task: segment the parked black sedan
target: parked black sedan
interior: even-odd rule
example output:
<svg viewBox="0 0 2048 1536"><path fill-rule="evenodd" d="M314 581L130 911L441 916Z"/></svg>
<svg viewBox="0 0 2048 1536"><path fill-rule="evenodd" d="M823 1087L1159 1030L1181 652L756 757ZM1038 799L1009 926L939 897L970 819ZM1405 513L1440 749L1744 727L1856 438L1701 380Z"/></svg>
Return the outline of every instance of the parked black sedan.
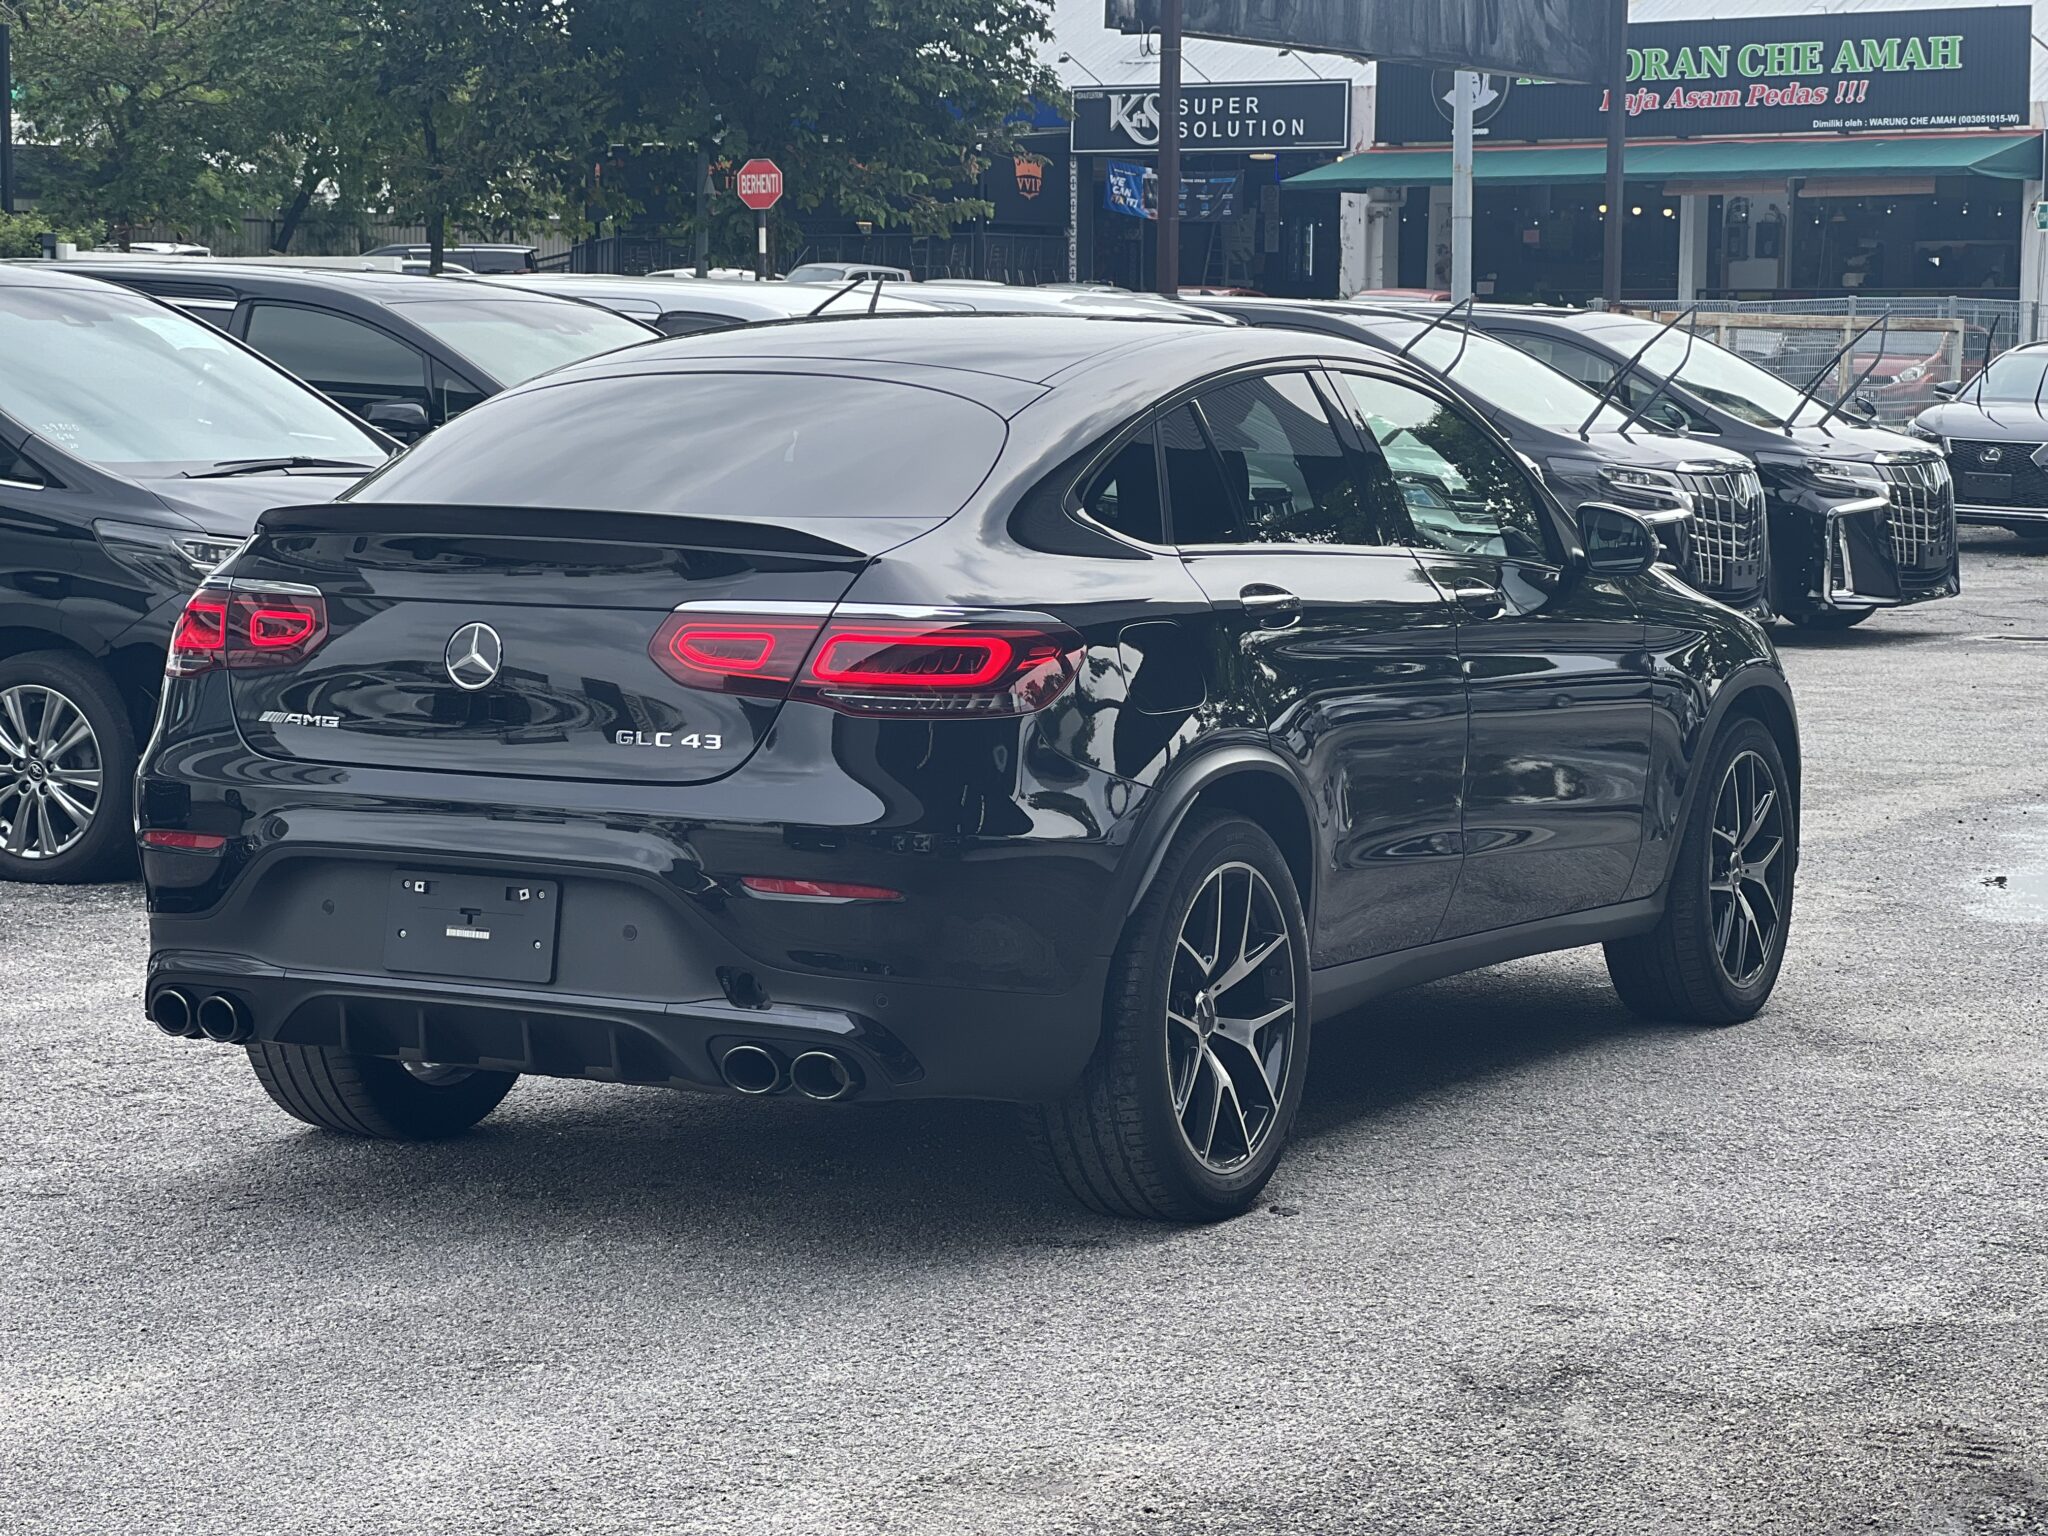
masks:
<svg viewBox="0 0 2048 1536"><path fill-rule="evenodd" d="M1960 522L1999 525L2031 541L2048 540L2048 389L2048 344L2034 343L2005 352L1975 379L1959 386L1936 386L1952 398L1919 414L1908 430L1945 454L1956 486L1957 517Z"/></svg>
<svg viewBox="0 0 2048 1536"><path fill-rule="evenodd" d="M1550 486L1569 510L1600 500L1636 509L1658 530L1674 563L1690 584L1721 602L1768 619L1768 545L1761 480L1749 459L1696 438L1679 437L1631 417L1626 406L1603 403L1592 391L1523 351L1458 320L1353 302L1219 298L1200 300L1203 306L1252 324L1292 327L1351 339L1407 356L1436 372L1478 409L1516 448L1541 466ZM1435 472L1434 456L1421 446L1390 442L1387 453L1398 474L1429 476Z"/></svg>
<svg viewBox="0 0 2048 1536"><path fill-rule="evenodd" d="M1765 486L1771 536L1772 609L1799 626L1821 629L1847 629L1882 609L1955 596L1961 589L1952 482L1942 458L1912 437L1850 421L1766 370L1705 338L1663 329L1651 321L1626 314L1481 305L1475 323L1597 390L1613 387L1616 397L1661 415L1671 426L1747 455L1758 465ZM1648 351L1620 384L1615 377L1647 347Z"/></svg>
<svg viewBox="0 0 2048 1536"><path fill-rule="evenodd" d="M571 299L497 289L466 281L255 262L80 260L69 268L162 298L241 339L368 422L405 441L416 439L488 396L566 363L651 339L659 333L633 320Z"/></svg>
<svg viewBox="0 0 2048 1536"><path fill-rule="evenodd" d="M279 369L215 330L156 301L52 267L0 267L0 879L66 881L108 877L133 864L130 792L139 742L154 716L166 646L191 590L250 534L257 514L269 507L327 498L385 460L393 445Z"/></svg>
<svg viewBox="0 0 2048 1536"><path fill-rule="evenodd" d="M661 342L569 368L484 404L333 505L267 513L256 540L195 596L139 783L152 942L146 1007L165 1032L246 1044L260 1082L288 1113L339 1133L399 1138L450 1134L487 1115L522 1072L828 1100L963 1096L1019 1101L1040 1153L1082 1200L1107 1213L1198 1221L1245 1210L1287 1142L1319 1021L1387 990L1534 951L1603 942L1622 998L1652 1017L1727 1025L1763 1007L1783 959L1799 837L1799 751L1791 699L1764 630L1657 569L1653 533L1630 511L1591 504L1570 518L1495 431L1433 377L1377 350L1288 331L1048 317L933 316L768 327ZM1383 444L1395 433L1430 445L1445 463L1439 488L1396 479ZM252 649L257 615L290 643Z"/></svg>

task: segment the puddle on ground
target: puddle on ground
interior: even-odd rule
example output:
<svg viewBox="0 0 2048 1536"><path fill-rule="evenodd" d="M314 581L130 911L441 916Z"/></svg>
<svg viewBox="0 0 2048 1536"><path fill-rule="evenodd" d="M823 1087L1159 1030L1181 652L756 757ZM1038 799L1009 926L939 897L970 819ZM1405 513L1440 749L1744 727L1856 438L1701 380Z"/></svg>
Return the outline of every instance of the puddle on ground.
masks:
<svg viewBox="0 0 2048 1536"><path fill-rule="evenodd" d="M1980 898L1977 905L1983 915L1997 921L2036 923L2048 923L2048 807L2028 807L2020 835L2015 838L2006 864L1980 876Z"/></svg>

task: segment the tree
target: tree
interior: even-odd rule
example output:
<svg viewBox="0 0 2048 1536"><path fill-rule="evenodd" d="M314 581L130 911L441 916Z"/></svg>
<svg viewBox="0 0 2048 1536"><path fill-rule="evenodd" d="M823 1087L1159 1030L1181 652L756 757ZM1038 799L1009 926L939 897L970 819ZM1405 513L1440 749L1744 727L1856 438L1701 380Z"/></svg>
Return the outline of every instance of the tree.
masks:
<svg viewBox="0 0 2048 1536"><path fill-rule="evenodd" d="M0 11L16 28L15 71L21 96L19 112L26 135L64 148L56 176L43 201L61 218L104 220L121 240L136 223L157 220L178 223L238 213L242 190L222 151L237 137L235 96L254 63L246 44L245 13L261 10L264 0L14 0Z"/></svg>
<svg viewBox="0 0 2048 1536"><path fill-rule="evenodd" d="M752 154L771 156L786 170L789 204L801 210L829 206L849 218L931 234L992 211L971 192L986 158L1015 146L1016 121L1033 99L1060 100L1059 83L1038 60L1038 45L1050 36L1050 0L857 0L831 7L808 0L583 0L574 22L586 44L620 59L621 133L630 141L654 140L676 148L674 177L681 192L696 145L716 143L716 155L737 164Z"/></svg>
<svg viewBox="0 0 2048 1536"><path fill-rule="evenodd" d="M450 226L525 230L546 216L573 216L595 147L602 144L606 95L600 58L573 41L559 0L341 0L357 59L337 94L337 107L378 149L384 191L396 212L426 224L433 271L439 271Z"/></svg>

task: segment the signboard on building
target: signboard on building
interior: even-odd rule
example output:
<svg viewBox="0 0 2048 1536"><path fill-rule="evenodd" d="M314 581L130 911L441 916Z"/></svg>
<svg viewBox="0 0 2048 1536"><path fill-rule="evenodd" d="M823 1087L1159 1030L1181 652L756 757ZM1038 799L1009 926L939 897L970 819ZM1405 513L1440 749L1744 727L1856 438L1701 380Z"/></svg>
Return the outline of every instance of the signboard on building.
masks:
<svg viewBox="0 0 2048 1536"><path fill-rule="evenodd" d="M1240 216L1243 175L1233 174L1184 176L1179 183L1179 217L1188 222L1227 222ZM1156 170L1137 162L1109 161L1106 165L1104 200L1109 211L1152 220L1158 217L1158 180Z"/></svg>
<svg viewBox="0 0 2048 1536"><path fill-rule="evenodd" d="M1636 24L1629 30L1629 81L1619 104L1629 117L1632 138L2023 128L2029 120L2031 10L2022 5L1826 13ZM1610 93L1603 87L1547 83L1522 74L1484 74L1474 105L1479 134L1494 141L1588 141L1603 138ZM1455 80L1452 73L1384 63L1379 70L1374 141L1384 144L1449 142Z"/></svg>
<svg viewBox="0 0 2048 1536"><path fill-rule="evenodd" d="M1472 69L1496 69L1561 80L1597 80L1604 74L1612 9L1607 0L1183 0L1184 30L1188 35L1323 51L1387 60L1405 59ZM1106 25L1123 32L1156 31L1161 20L1159 0L1106 0Z"/></svg>
<svg viewBox="0 0 2048 1536"><path fill-rule="evenodd" d="M995 156L980 177L978 195L993 204L992 223L1007 225L1042 225L1053 229L1066 225L1068 214L1068 161L1062 145L1053 153L1044 153L1026 146L1014 152ZM1034 142L1053 148L1042 136Z"/></svg>
<svg viewBox="0 0 2048 1536"><path fill-rule="evenodd" d="M1181 147L1184 154L1267 152L1287 150L1349 150L1351 85L1340 79L1240 84L1195 84L1182 86ZM1074 90L1073 150L1078 153L1149 154L1156 152L1162 135L1157 90L1151 86L1085 88Z"/></svg>

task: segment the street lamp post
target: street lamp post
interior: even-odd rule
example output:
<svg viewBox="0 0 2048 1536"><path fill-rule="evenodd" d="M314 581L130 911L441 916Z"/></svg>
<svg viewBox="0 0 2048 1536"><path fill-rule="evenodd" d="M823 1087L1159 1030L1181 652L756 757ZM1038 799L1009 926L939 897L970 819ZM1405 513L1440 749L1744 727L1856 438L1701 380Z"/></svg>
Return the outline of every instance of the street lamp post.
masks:
<svg viewBox="0 0 2048 1536"><path fill-rule="evenodd" d="M10 29L6 24L0 22L0 214L14 212L14 167L12 125L12 91Z"/></svg>
<svg viewBox="0 0 2048 1536"><path fill-rule="evenodd" d="M1627 120L1626 109L1628 62L1627 36L1628 0L1611 0L1608 104L1606 180L1607 213L1604 226L1603 295L1608 309L1620 306L1622 291L1623 240L1626 212L1624 161Z"/></svg>

